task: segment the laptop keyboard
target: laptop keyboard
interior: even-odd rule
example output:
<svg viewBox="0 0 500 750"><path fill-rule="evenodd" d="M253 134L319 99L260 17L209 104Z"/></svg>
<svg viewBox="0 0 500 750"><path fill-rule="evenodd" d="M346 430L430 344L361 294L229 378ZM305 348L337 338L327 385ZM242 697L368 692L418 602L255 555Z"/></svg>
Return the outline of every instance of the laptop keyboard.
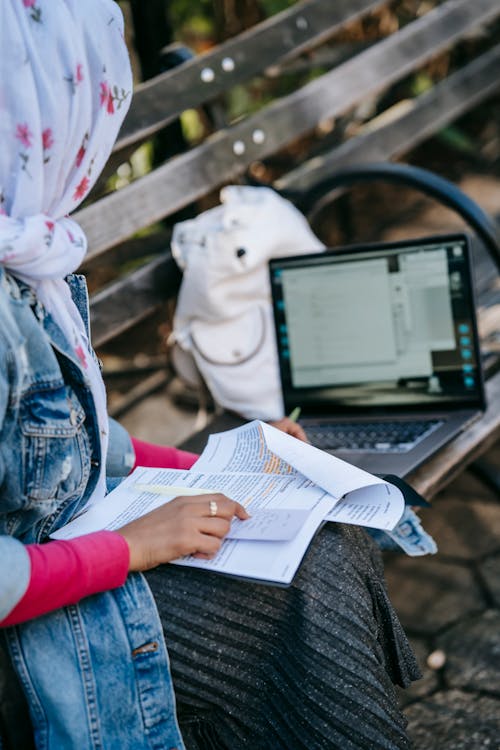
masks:
<svg viewBox="0 0 500 750"><path fill-rule="evenodd" d="M358 450L388 453L401 453L409 451L432 432L443 424L442 420L433 419L408 422L345 423L323 424L303 427L310 442L317 447L327 450Z"/></svg>

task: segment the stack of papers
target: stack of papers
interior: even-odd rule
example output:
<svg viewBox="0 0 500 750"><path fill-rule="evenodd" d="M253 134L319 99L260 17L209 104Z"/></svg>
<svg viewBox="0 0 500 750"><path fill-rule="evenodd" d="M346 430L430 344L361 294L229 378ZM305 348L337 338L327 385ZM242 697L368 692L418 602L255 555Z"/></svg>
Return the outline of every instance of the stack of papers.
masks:
<svg viewBox="0 0 500 750"><path fill-rule="evenodd" d="M189 471L139 467L102 501L93 505L51 536L57 539L66 539L103 529L117 529L177 496L220 492L245 506L252 518L246 521L234 520L229 533L216 556L208 561L188 556L173 563L278 584L290 584L317 529L327 520L388 530L395 528L404 511L404 497L397 487L274 428L260 421L253 421L239 428L211 436L202 455Z"/></svg>

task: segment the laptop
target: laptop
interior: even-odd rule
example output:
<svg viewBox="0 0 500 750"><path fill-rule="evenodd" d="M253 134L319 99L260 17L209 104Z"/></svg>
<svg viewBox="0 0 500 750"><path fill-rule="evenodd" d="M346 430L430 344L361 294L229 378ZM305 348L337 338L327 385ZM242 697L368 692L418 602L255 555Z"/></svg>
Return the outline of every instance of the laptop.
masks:
<svg viewBox="0 0 500 750"><path fill-rule="evenodd" d="M464 233L402 241L345 247L312 254L272 259L269 263L273 306L284 408L287 414L300 406L300 422L313 445L371 472L405 476L478 417L486 406L475 311L469 238Z"/></svg>

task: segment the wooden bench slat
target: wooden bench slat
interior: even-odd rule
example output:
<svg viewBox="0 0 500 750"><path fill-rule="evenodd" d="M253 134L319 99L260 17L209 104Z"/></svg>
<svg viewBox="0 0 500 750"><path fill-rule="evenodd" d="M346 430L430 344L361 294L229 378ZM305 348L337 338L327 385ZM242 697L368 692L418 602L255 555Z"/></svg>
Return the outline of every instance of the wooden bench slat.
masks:
<svg viewBox="0 0 500 750"><path fill-rule="evenodd" d="M447 446L407 478L410 484L421 494L429 500L433 497L453 479L463 472L466 467L492 446L500 436L500 411L498 407L500 400L500 371L486 382L486 391L488 407L483 417L471 425Z"/></svg>
<svg viewBox="0 0 500 750"><path fill-rule="evenodd" d="M116 151L145 138L156 132L188 108L194 108L219 95L233 86L244 81L289 57L296 56L313 44L319 44L348 23L385 4L388 0L338 0L326 3L322 0L306 0L272 17L210 51L182 64L177 68L161 75L137 87L130 110L124 122L114 149ZM205 68L213 72L213 80L204 82L200 75ZM222 64L223 59L230 59L235 66L225 71Z"/></svg>
<svg viewBox="0 0 500 750"><path fill-rule="evenodd" d="M91 322L93 347L97 347L120 334L150 315L160 304L176 293L180 282L180 271L170 255L167 262L164 256L159 256L128 276L115 282L93 296L91 300Z"/></svg>
<svg viewBox="0 0 500 750"><path fill-rule="evenodd" d="M476 295L482 304L488 306L491 302L491 297L492 293L496 298L495 281L498 277L498 269L496 264L482 242L477 237L473 237L472 245L473 257L474 285L475 284ZM500 229L500 223L497 219L497 225Z"/></svg>
<svg viewBox="0 0 500 750"><path fill-rule="evenodd" d="M276 102L232 131L233 139L237 138L245 144L246 152L240 159L245 167L254 160L261 159L279 150L281 146L309 131L322 119L336 117L343 114L360 101L378 93L419 67L475 28L500 15L500 5L497 0L480 0L472 6L467 0L451 0L361 53L290 95ZM260 129L267 135L263 144L254 144L252 136L256 129Z"/></svg>
<svg viewBox="0 0 500 750"><path fill-rule="evenodd" d="M152 173L125 188L106 197L76 214L88 236L92 256L112 247L141 228L190 203L225 181L236 178L253 160L263 158L311 129L323 118L339 116L362 99L383 89L419 66L472 29L500 15L498 0L476 0L473 6L468 0L449 0L436 9L289 96L272 104L258 114L233 127L218 133L200 146L158 168ZM237 156L232 149L236 140L244 144L245 153ZM264 132L264 143L255 143L252 137L256 130Z"/></svg>
<svg viewBox="0 0 500 750"><path fill-rule="evenodd" d="M423 140L436 130L441 128L492 93L500 84L498 69L500 65L500 44L426 93L422 94L412 101L412 109L397 119L363 135L356 136L323 156L312 159L276 182L276 187L304 189L343 165L376 160L385 160L401 154ZM161 278L169 279L169 291L172 295L181 276L162 236L166 253L92 297L91 306L94 343L98 347L154 311L169 296L158 282L158 269L161 269ZM474 247L477 287L480 292L489 285L496 268L489 256L482 247ZM130 309L129 299L134 299L137 313ZM121 311L127 309L126 323ZM136 283L135 274L140 275L140 281Z"/></svg>
<svg viewBox="0 0 500 750"><path fill-rule="evenodd" d="M497 45L457 72L440 82L430 90L407 102L408 106L404 108L399 107L393 120L375 129L368 123L368 131L352 138L341 145L306 162L277 180L274 185L281 190L289 188L304 190L333 173L337 169L354 164L389 160L400 156L416 146L497 91L500 86L500 45Z"/></svg>

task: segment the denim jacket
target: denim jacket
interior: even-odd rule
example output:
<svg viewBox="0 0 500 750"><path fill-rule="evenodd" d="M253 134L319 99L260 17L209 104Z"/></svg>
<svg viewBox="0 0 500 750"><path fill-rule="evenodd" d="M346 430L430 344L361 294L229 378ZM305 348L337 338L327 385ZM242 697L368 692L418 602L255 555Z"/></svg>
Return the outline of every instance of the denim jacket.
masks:
<svg viewBox="0 0 500 750"><path fill-rule="evenodd" d="M177 722L167 653L154 600L142 575L133 573L122 588L85 598L79 603L3 631L3 637L29 705L37 746L46 750L77 748L81 750L139 750L184 748ZM101 458L94 405L86 378L59 328L37 301L30 289L18 283L0 267L0 552L1 564L0 587L10 577L17 582L11 588L15 599L25 589L27 578L25 550L7 537L15 537L25 543L44 541L54 529L68 521L86 502L95 485ZM71 277L68 281L84 320L88 320L87 292L82 277Z"/></svg>

